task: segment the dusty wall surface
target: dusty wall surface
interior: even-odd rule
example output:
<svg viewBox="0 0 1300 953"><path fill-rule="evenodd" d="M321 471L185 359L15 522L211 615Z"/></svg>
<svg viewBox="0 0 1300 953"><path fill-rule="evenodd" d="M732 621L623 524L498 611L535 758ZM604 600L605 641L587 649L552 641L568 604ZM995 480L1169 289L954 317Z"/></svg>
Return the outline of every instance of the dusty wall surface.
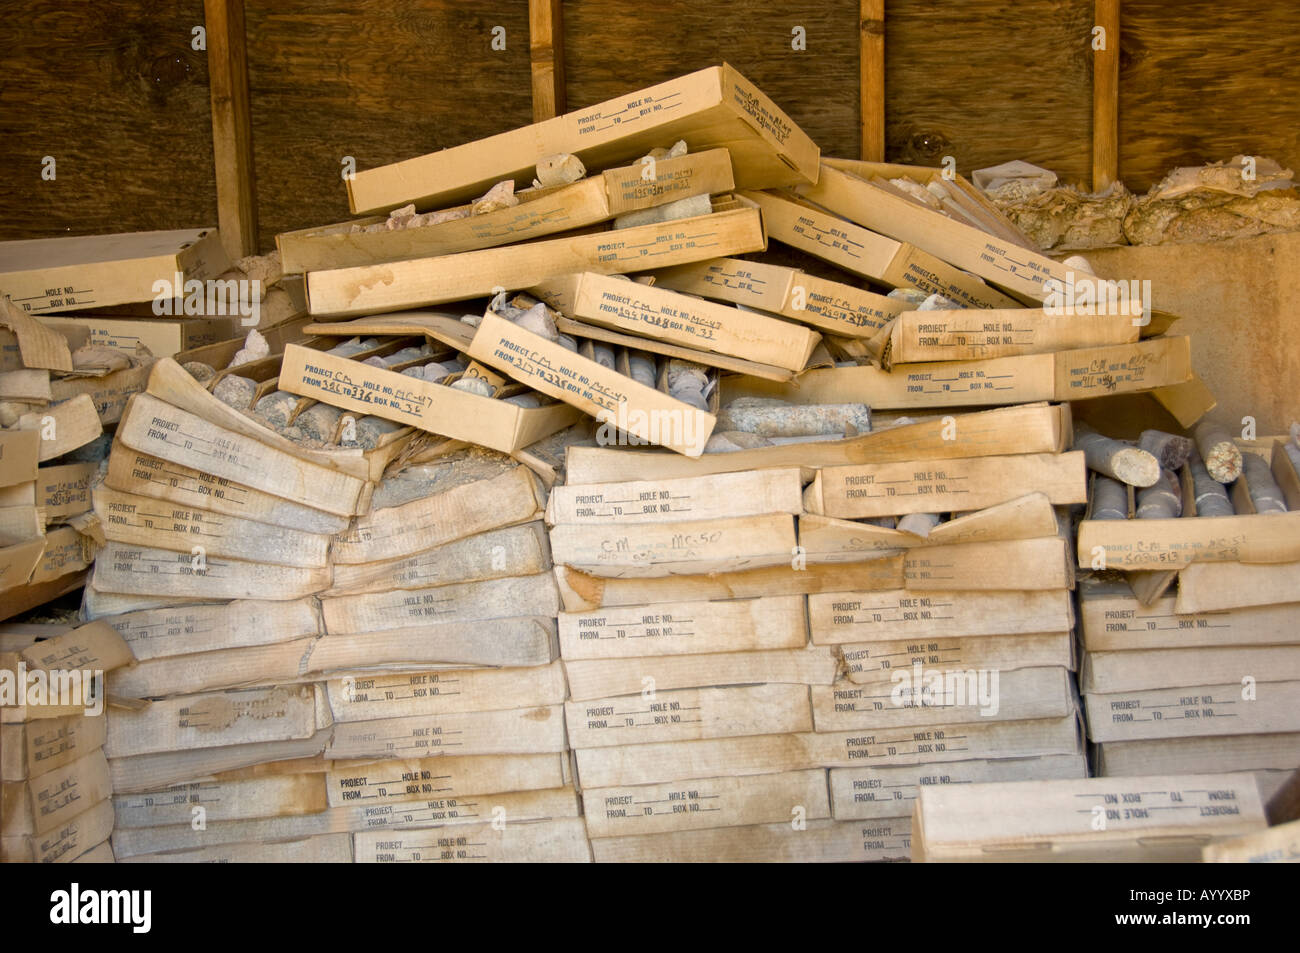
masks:
<svg viewBox="0 0 1300 953"><path fill-rule="evenodd" d="M348 155L365 169L523 125L532 119L527 0L457 3L450 0L244 0L261 248L269 251L275 232L347 218L341 162ZM7 28L0 32L0 239L216 224L207 53L193 49L193 28L204 23L201 0L162 4L130 0L0 0ZM935 166L951 155L961 172L1019 157L1056 170L1065 182L1087 183L1091 176L1092 0L970 0L960 3L889 0L885 16L887 158ZM1172 166L1224 159L1242 151L1271 155L1293 169L1300 161L1300 65L1291 40L1300 30L1300 3L1255 3L1248 18L1215 0L1125 0L1120 26L1120 177L1135 191L1144 191ZM725 59L772 95L831 155L859 156L859 3L854 0L746 0L717 4L566 0L562 7L567 106L573 110ZM57 159L57 179L41 179L42 158ZM792 49L795 27L803 28L805 50ZM496 27L503 29L505 49L492 48Z"/></svg>

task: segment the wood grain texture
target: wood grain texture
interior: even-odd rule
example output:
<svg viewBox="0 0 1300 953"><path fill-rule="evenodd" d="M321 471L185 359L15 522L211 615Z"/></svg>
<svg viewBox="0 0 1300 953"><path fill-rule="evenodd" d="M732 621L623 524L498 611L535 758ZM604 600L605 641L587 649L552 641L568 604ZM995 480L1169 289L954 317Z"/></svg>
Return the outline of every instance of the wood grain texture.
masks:
<svg viewBox="0 0 1300 953"><path fill-rule="evenodd" d="M1268 3L1246 9L1207 0L1182 0L1174 11L1162 0L1124 0L1120 69L1120 174L1127 187L1140 193L1159 181L1170 168L1228 159L1239 153L1272 156L1287 168L1300 169L1300 125L1295 98L1300 85L1300 59L1296 55L1295 37L1300 31L1300 4Z"/></svg>
<svg viewBox="0 0 1300 953"><path fill-rule="evenodd" d="M886 113L885 65L885 0L860 0L860 158L869 161L885 161Z"/></svg>
<svg viewBox="0 0 1300 953"><path fill-rule="evenodd" d="M570 0L564 4L564 45L569 109L577 109L702 68L728 62L775 101L829 155L857 156L860 146L857 92L859 85L859 0L831 0L816 4L782 0L745 0L724 4L692 3L612 3L607 0ZM792 49L795 26L805 28L806 51Z"/></svg>
<svg viewBox="0 0 1300 953"><path fill-rule="evenodd" d="M1104 31L1094 36L1090 47L1093 51L1093 88L1092 103L1093 125L1092 156L1092 182L1094 191L1102 191L1118 178L1118 139L1120 22L1121 0L1095 0L1094 29Z"/></svg>
<svg viewBox="0 0 1300 953"><path fill-rule="evenodd" d="M528 0L508 0L484 6L441 0L371 0L362 6L335 0L245 0L261 250L269 250L274 232L347 218L340 158L352 154L360 169L391 162L526 124L532 119ZM9 0L0 45L0 174L8 187L0 197L0 238L213 225L217 218L206 52L191 49L191 29L204 22L202 0L149 5L141 0ZM889 0L886 149L891 160L936 165L952 154L961 172L1019 157L1053 169L1066 181L1091 185L1092 30L1095 0L971 0L958 4ZM730 4L616 4L606 0L569 0L563 4L567 101L574 109L727 59L775 98L829 155L858 156L862 145L862 5L869 0L832 0L819 6L785 0L743 0ZM1291 38L1300 30L1300 5L1275 2L1248 16L1211 0L1184 0L1175 10L1164 0L1124 0L1120 51L1119 172L1127 187L1143 192L1173 166L1228 158L1241 151L1272 156L1292 169L1300 165L1300 129L1294 104L1300 69ZM39 178L45 154L57 159L57 180ZM507 50L491 50L491 29L505 26ZM791 49L793 26L806 29L807 51Z"/></svg>
<svg viewBox="0 0 1300 953"><path fill-rule="evenodd" d="M243 0L205 0L213 146L219 227L226 254L232 261L257 252L257 214L255 176L253 162Z"/></svg>
<svg viewBox="0 0 1300 953"><path fill-rule="evenodd" d="M203 0L185 0L164 4L125 0L105 0L91 4L66 0L12 0L4 5L5 28L0 31L0 125L0 239L35 238L71 234L211 226L217 223L205 53L191 49L192 28L203 24ZM57 179L41 180L42 157L55 156Z"/></svg>
<svg viewBox="0 0 1300 953"><path fill-rule="evenodd" d="M488 6L440 0L371 0L363 5L337 0L247 0L246 13L254 146L260 191L260 245L268 251L276 232L343 220L349 217L341 160L352 155L359 170L393 162L529 124L531 111L527 0L500 0ZM506 50L492 50L492 27L505 27Z"/></svg>
<svg viewBox="0 0 1300 953"><path fill-rule="evenodd" d="M532 85L532 113L534 123L565 112L565 79L563 53L563 24L561 0L529 0L529 33Z"/></svg>
<svg viewBox="0 0 1300 953"><path fill-rule="evenodd" d="M1023 159L1056 171L1064 181L1086 183L1090 176L1090 109L1092 0L1026 0L1013 4L983 0L940 4L927 0L890 0L887 7L889 29L886 68L888 122L886 148L891 161L939 166L945 155L953 155L960 173L1014 159Z"/></svg>

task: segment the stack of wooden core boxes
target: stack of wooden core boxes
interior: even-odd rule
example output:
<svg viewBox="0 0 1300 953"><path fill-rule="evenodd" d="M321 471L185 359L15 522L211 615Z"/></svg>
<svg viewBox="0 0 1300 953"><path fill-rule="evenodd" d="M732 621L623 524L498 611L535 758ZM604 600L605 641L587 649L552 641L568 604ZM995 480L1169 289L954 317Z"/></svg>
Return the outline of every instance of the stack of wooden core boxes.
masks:
<svg viewBox="0 0 1300 953"><path fill-rule="evenodd" d="M121 637L106 624L93 622L79 627L55 624L12 624L0 630L0 793L0 863L114 862L109 838L114 826L111 773L105 756L106 708L105 673L130 663L133 656Z"/></svg>
<svg viewBox="0 0 1300 953"><path fill-rule="evenodd" d="M139 661L109 677L112 694L150 703L110 713L105 748L114 779L115 850L120 860L586 860L588 855L563 729L564 681L556 660L556 590L540 520L546 495L537 476L498 453L433 440L404 427L365 429L365 418L341 420L325 441L291 428L315 402L297 399L285 418L257 409L259 398L236 408L213 394L228 375L222 367L205 384L166 358L128 406L103 481L93 492L108 542L86 595L85 613L118 629ZM279 355L234 368L272 395Z"/></svg>
<svg viewBox="0 0 1300 953"><path fill-rule="evenodd" d="M1061 406L1039 405L886 426L856 438L706 455L700 460L612 448L571 446L565 484L554 488L547 514L565 611L560 616L561 650L570 684L569 726L596 859L900 859L909 856L912 805L918 785L1023 778L1086 777L1072 675L1072 548L1054 510L1085 498L1083 455L1066 452L1070 417ZM917 533L878 519L912 513L923 505L948 515ZM984 480L980 467L1020 472L1019 479Z"/></svg>
<svg viewBox="0 0 1300 953"><path fill-rule="evenodd" d="M1219 448L1204 444L1208 458L1198 452L1149 488L1134 488L1108 512L1095 480L1090 510L1078 533L1080 566L1107 567L1080 587L1081 637L1085 652L1081 680L1099 775L1121 776L1153 772L1254 771L1266 801L1300 763L1300 607L1297 603L1300 561L1300 450L1291 438L1244 441L1221 436ZM1181 510L1153 509L1160 493L1181 501Z"/></svg>

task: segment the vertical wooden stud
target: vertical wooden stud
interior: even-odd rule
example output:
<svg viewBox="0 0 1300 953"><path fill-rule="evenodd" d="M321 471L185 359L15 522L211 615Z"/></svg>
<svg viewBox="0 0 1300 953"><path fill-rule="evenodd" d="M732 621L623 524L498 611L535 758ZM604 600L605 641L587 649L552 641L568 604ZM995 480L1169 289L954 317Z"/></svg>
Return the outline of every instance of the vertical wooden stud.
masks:
<svg viewBox="0 0 1300 953"><path fill-rule="evenodd" d="M1093 61L1093 125L1092 174L1094 191L1102 191L1119 177L1118 133L1118 105L1120 26L1120 0L1095 0L1095 18L1091 41Z"/></svg>
<svg viewBox="0 0 1300 953"><path fill-rule="evenodd" d="M258 252L258 234L243 0L204 0L219 228L225 250L232 260Z"/></svg>
<svg viewBox="0 0 1300 953"><path fill-rule="evenodd" d="M561 0L529 0L529 23L533 116L534 123L558 115L566 110L563 56L563 34Z"/></svg>
<svg viewBox="0 0 1300 953"><path fill-rule="evenodd" d="M885 0L860 0L860 112L861 158L867 161L883 162L885 158Z"/></svg>

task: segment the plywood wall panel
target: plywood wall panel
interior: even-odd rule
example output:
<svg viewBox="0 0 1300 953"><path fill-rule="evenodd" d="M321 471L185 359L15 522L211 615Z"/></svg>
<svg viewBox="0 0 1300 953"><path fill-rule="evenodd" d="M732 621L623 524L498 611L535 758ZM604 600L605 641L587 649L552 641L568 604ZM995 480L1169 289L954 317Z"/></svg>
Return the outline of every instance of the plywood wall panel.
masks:
<svg viewBox="0 0 1300 953"><path fill-rule="evenodd" d="M268 250L277 231L347 218L340 160L350 154L363 169L520 126L531 120L527 0L470 3L453 0L245 0L261 247ZM9 0L0 37L0 238L205 225L216 222L206 52L191 49L191 29L204 21L202 0L147 4L138 0ZM885 5L887 158L935 166L951 154L961 172L1018 157L1055 169L1069 183L1090 179L1093 0L964 1L890 0ZM1300 31L1300 4L1278 2L1253 5L1248 16L1215 0L1123 0L1120 70L1120 176L1129 187L1142 192L1170 168L1254 152L1300 167L1300 65L1292 40ZM705 66L728 60L771 94L830 155L859 155L859 0L742 0L725 4L563 0L567 105L576 109ZM58 178L41 181L41 157L55 155ZM506 28L506 50L492 50L492 27ZM806 50L792 49L793 28L803 27Z"/></svg>
<svg viewBox="0 0 1300 953"><path fill-rule="evenodd" d="M577 109L701 68L728 62L767 93L819 144L824 154L857 157L859 151L858 60L858 0L826 0L817 3L797 0L742 0L728 3L686 2L610 2L606 0L566 0L563 7L568 108ZM803 27L806 50L793 50L794 28Z"/></svg>
<svg viewBox="0 0 1300 953"><path fill-rule="evenodd" d="M1120 177L1131 190L1143 193L1173 167L1229 159L1239 153L1267 155L1289 168L1300 169L1300 58L1297 54L1297 37L1300 33L1300 5L1290 0L1241 6L1214 0L1123 0L1120 75Z"/></svg>
<svg viewBox="0 0 1300 953"><path fill-rule="evenodd" d="M370 0L364 4L339 0L245 0L261 245L269 250L276 232L349 218L341 161L350 154L360 170L441 149L530 123L531 109L527 0L493 0L492 4L434 0ZM505 51L492 49L493 27L505 28Z"/></svg>
<svg viewBox="0 0 1300 953"><path fill-rule="evenodd" d="M959 3L936 3L931 0L887 0L886 11L887 159L937 167L946 155L953 155L960 173L1014 159L1023 159L1056 171L1064 181L1084 183L1091 177L1091 34L1094 0L1021 0L1015 3L969 0Z"/></svg>
<svg viewBox="0 0 1300 953"><path fill-rule="evenodd" d="M119 230L143 230L216 225L216 210L206 53L191 49L192 28L203 23L203 0L151 3L134 0L11 0L3 5L0 55L0 239L35 238ZM54 156L56 179L42 180L42 158Z"/></svg>

